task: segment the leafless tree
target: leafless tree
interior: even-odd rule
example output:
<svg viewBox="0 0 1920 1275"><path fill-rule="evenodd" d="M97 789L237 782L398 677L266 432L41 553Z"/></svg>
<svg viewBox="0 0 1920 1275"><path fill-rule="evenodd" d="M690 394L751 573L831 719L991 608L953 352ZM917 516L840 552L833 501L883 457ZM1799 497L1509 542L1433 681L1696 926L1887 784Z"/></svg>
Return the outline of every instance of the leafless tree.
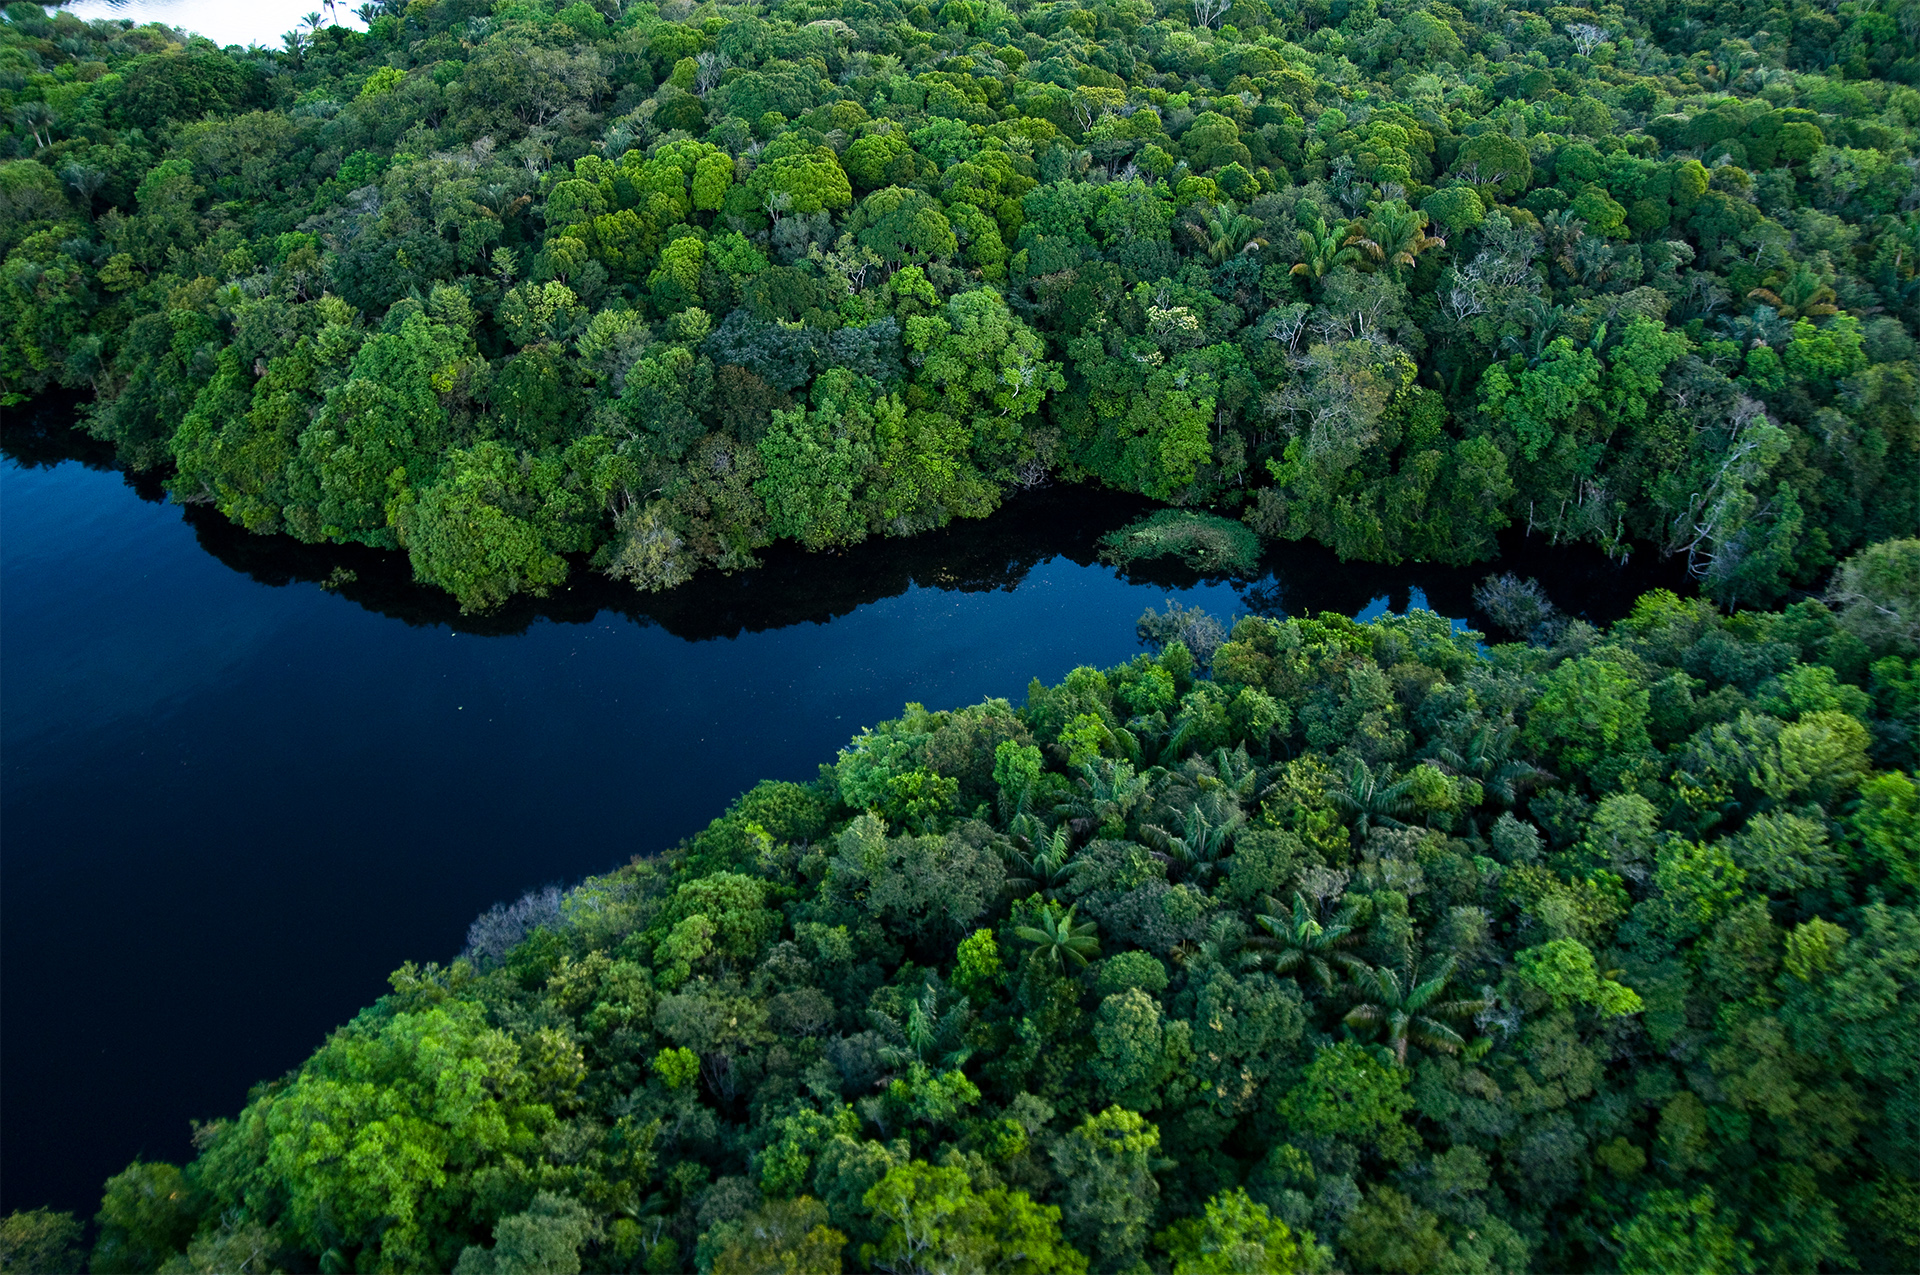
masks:
<svg viewBox="0 0 1920 1275"><path fill-rule="evenodd" d="M1607 34L1603 28L1587 23L1569 23L1564 28L1574 43L1577 52L1583 56L1590 55L1595 48L1607 39Z"/></svg>
<svg viewBox="0 0 1920 1275"><path fill-rule="evenodd" d="M558 886L549 886L526 894L512 904L497 904L474 920L468 930L466 954L484 964L497 962L537 928L559 929L563 922L562 904L563 894Z"/></svg>
<svg viewBox="0 0 1920 1275"><path fill-rule="evenodd" d="M1193 7L1196 21L1205 28L1218 27L1232 6L1232 0L1193 0Z"/></svg>
<svg viewBox="0 0 1920 1275"><path fill-rule="evenodd" d="M1538 581L1530 578L1523 581L1511 572L1496 576L1489 576L1472 590L1474 604L1500 627L1517 636L1536 642L1548 641L1558 631L1558 611Z"/></svg>
<svg viewBox="0 0 1920 1275"><path fill-rule="evenodd" d="M722 76L732 65L730 58L723 52L704 51L696 55L695 94L703 98L720 83Z"/></svg>
<svg viewBox="0 0 1920 1275"><path fill-rule="evenodd" d="M1786 434L1769 420L1760 402L1743 396L1736 401L1730 424L1732 440L1703 491L1695 492L1673 521L1666 553L1685 553L1690 573L1702 580L1725 579L1745 556L1748 526L1771 512L1752 491L1786 449Z"/></svg>

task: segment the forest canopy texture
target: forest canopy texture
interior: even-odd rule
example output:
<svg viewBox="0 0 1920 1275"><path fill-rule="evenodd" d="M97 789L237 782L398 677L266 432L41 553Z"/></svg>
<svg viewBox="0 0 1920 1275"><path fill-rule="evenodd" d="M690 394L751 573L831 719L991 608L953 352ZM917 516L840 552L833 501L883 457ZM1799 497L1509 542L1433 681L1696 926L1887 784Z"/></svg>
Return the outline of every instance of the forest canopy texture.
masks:
<svg viewBox="0 0 1920 1275"><path fill-rule="evenodd" d="M1865 544L1920 527L1920 331L1919 3L1638 1L1601 7L1390 0L1056 2L828 0L757 4L384 0L362 10L365 34L316 19L277 48L221 49L171 30L10 5L0 26L0 403L59 384L92 391L87 425L133 465L167 470L170 491L257 531L405 549L418 575L476 609L551 588L588 562L648 590L749 564L776 538L824 548L988 514L1010 489L1058 475L1230 513L1266 536L1320 540L1350 559L1463 563L1490 557L1506 527L1607 549L1681 555L1721 602L1778 602Z"/></svg>
<svg viewBox="0 0 1920 1275"><path fill-rule="evenodd" d="M1920 798L1913 774L1920 707L1920 541L1903 541L1848 564L1855 600L1722 616L1709 601L1653 592L1608 632L1566 622L1551 642L1489 646L1433 615L1216 622L1187 610L1142 619L1155 653L953 712L907 711L858 735L812 783L763 782L691 841L568 890L539 891L479 917L458 960L396 971L391 991L233 1117L197 1127L193 1164L136 1163L106 1185L93 1270L894 1272L1687 1272L1913 1271L1920 1262ZM38 1212L0 1222L0 1241L70 1259L77 1225Z"/></svg>
<svg viewBox="0 0 1920 1275"><path fill-rule="evenodd" d="M1249 535L1323 541L1348 559L1465 563L1492 557L1504 530L1686 560L1704 596L1652 593L1606 632L1554 614L1525 582L1490 581L1482 608L1526 641L1492 646L1436 617L1143 618L1147 655L964 710L907 712L860 735L812 783L766 782L677 849L482 915L457 960L396 971L391 992L231 1117L197 1126L191 1164L136 1163L108 1183L87 1259L96 1271L1385 1271L1389 1272L1913 1270L1920 1262L1920 565L1920 209L1920 0L1567 6L1391 0L699 4L389 1L364 8L365 34L315 19L276 49L220 49L172 30L8 6L0 26L0 403L63 386L90 393L84 424L132 464L250 530L405 551L419 578L482 610L591 566L649 590L752 564L778 538L823 550L989 514L1012 489L1063 477L1212 513L1142 525L1109 549L1250 558ZM79 1260L81 1225L44 1210L0 1219L0 1267L55 1270Z"/></svg>

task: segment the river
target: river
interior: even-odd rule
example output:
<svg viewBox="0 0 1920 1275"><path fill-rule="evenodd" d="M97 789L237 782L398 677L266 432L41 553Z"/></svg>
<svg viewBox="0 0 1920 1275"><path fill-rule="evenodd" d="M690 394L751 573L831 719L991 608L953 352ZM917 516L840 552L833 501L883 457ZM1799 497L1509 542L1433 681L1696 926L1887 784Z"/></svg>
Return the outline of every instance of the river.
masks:
<svg viewBox="0 0 1920 1275"><path fill-rule="evenodd" d="M1072 487L1026 493L989 520L824 557L776 548L762 569L648 598L583 571L553 598L474 619L411 580L403 557L250 536L207 512L163 504L153 483L129 481L49 409L8 412L0 474L0 1026L6 1087L0 1097L0 1210L47 1205L92 1214L102 1180L134 1158L189 1159L189 1122L237 1112L251 1084L294 1068L332 1029L379 995L401 961L451 958L475 913L542 883L569 881L676 843L761 777L807 780L860 728L916 700L937 708L1023 693L1029 679L1130 658L1135 617L1170 593L1221 614L1338 611L1362 616L1419 604L1466 619L1478 570L1345 566L1315 547L1281 546L1258 582L1126 577L1094 561L1094 539L1142 511L1141 501ZM1542 578L1563 607L1602 620L1621 613L1638 590L1670 579L1520 542L1505 565Z"/></svg>

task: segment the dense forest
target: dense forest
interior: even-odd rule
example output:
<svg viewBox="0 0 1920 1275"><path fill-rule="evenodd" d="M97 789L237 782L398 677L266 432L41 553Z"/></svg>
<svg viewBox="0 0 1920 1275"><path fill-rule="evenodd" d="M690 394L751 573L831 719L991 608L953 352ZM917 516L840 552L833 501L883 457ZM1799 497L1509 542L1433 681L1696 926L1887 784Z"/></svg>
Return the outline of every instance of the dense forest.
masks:
<svg viewBox="0 0 1920 1275"><path fill-rule="evenodd" d="M1492 607L1531 640L1493 646L1431 614L1221 622L1176 604L1139 622L1151 653L954 712L921 707L860 733L812 783L763 782L689 842L566 890L539 890L476 919L457 960L398 969L386 994L291 1073L257 1087L240 1115L196 1126L190 1166L138 1161L106 1184L93 1271L820 1272L1523 1272L1914 1271L1920 1257L1920 540L1884 543L1843 564L1832 600L1733 614L1659 590L1606 632L1557 614L1521 581L1490 585ZM78 1223L43 1210L0 1221L0 1267L76 1270Z"/></svg>
<svg viewBox="0 0 1920 1275"><path fill-rule="evenodd" d="M253 532L405 552L415 575L477 613L592 569L653 592L751 565L778 539L824 550L989 515L1012 490L1057 480L1102 483L1174 507L1102 542L1109 559L1168 552L1206 570L1236 569L1267 539L1320 541L1349 561L1478 563L1509 533L1685 561L1700 596L1653 592L1606 630L1558 612L1534 582L1489 576L1477 599L1502 643L1429 615L1218 619L1174 606L1139 621L1146 654L1005 700L876 724L807 783L765 782L675 849L636 836L628 866L481 915L457 959L397 970L390 992L230 1117L195 1126L191 1164L138 1161L110 1181L92 1224L42 1209L0 1218L0 1270L578 1272L1703 1272L1920 1270L1920 539L1920 0L1635 1L1592 9L1522 0L785 1L375 0L354 31L316 12L278 48L221 49L179 31L9 5L0 24L0 405L81 390L85 429L172 494Z"/></svg>
<svg viewBox="0 0 1920 1275"><path fill-rule="evenodd" d="M165 471L171 492L257 531L405 549L418 576L479 610L592 565L647 590L750 564L777 537L825 548L988 514L1011 488L1063 477L1238 517L1264 536L1324 541L1348 559L1466 563L1492 556L1501 530L1682 558L1722 603L1774 604L1818 583L1849 552L1920 527L1920 182L1916 0L1748 5L1652 0L1603 7L1405 0L1111 0L1067 2L812 0L759 4L379 0L354 31L315 14L279 48L221 49L173 30L8 5L1 27L0 403L58 384L92 392L88 427L133 466Z"/></svg>

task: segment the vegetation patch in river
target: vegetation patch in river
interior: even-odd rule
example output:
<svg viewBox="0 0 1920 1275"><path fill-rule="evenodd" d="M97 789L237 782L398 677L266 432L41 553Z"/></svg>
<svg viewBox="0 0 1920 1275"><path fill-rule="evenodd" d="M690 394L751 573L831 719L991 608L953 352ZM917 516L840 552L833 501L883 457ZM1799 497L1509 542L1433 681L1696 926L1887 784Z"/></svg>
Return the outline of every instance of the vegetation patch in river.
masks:
<svg viewBox="0 0 1920 1275"><path fill-rule="evenodd" d="M1196 571L1250 577L1259 573L1260 536L1242 523L1206 513L1176 509L1161 510L1101 538L1099 559L1123 570L1142 560L1174 557Z"/></svg>

